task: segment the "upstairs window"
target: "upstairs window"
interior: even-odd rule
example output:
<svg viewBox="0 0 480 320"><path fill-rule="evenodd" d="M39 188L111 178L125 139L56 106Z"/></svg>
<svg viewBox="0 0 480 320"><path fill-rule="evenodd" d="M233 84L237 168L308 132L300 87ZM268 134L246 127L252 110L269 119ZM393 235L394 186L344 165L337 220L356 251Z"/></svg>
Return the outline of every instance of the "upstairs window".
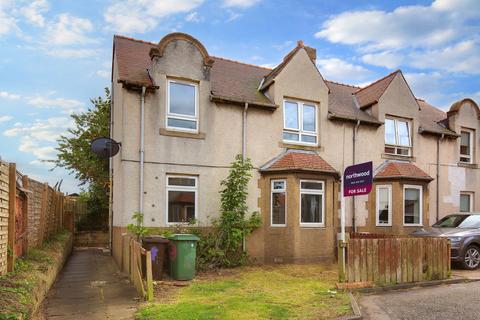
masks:
<svg viewBox="0 0 480 320"><path fill-rule="evenodd" d="M407 120L391 119L386 118L385 121L385 153L403 156L411 156L411 145L410 128L410 124Z"/></svg>
<svg viewBox="0 0 480 320"><path fill-rule="evenodd" d="M167 110L166 125L168 129L193 132L198 132L198 84L175 80L168 80L167 97Z"/></svg>
<svg viewBox="0 0 480 320"><path fill-rule="evenodd" d="M315 104L286 100L284 102L284 121L283 140L287 142L299 143L300 144L317 145L317 108Z"/></svg>
<svg viewBox="0 0 480 320"><path fill-rule="evenodd" d="M473 152L473 135L472 131L463 130L461 131L460 144L460 162L467 163L472 163L473 157L472 158Z"/></svg>

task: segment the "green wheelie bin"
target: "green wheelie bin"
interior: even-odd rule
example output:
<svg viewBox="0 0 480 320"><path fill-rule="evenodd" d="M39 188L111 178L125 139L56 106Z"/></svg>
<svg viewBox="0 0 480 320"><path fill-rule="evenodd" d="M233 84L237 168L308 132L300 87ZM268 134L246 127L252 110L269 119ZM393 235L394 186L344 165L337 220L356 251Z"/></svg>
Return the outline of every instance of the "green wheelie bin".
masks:
<svg viewBox="0 0 480 320"><path fill-rule="evenodd" d="M171 277L176 280L193 280L195 273L196 249L196 244L199 239L197 236L190 234L175 234L169 237L170 242L169 245L170 274Z"/></svg>

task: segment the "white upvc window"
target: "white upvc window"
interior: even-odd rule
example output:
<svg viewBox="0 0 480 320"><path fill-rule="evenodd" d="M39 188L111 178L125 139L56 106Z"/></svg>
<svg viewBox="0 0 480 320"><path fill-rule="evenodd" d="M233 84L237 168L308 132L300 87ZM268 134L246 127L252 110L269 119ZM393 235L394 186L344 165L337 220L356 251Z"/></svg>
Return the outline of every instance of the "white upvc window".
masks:
<svg viewBox="0 0 480 320"><path fill-rule="evenodd" d="M392 185L376 185L376 226L392 226Z"/></svg>
<svg viewBox="0 0 480 320"><path fill-rule="evenodd" d="M271 183L271 226L276 227L282 227L286 226L286 214L287 210L286 197L286 180L272 180Z"/></svg>
<svg viewBox="0 0 480 320"><path fill-rule="evenodd" d="M397 155L402 156L411 156L411 150L412 146L411 139L411 122L402 119L390 118L385 118L385 153Z"/></svg>
<svg viewBox="0 0 480 320"><path fill-rule="evenodd" d="M198 204L198 177L194 176L167 175L166 198L167 198L166 205L166 209L167 215L166 219L167 224L187 223L197 218Z"/></svg>
<svg viewBox="0 0 480 320"><path fill-rule="evenodd" d="M414 185L404 185L403 194L403 198L404 226L422 226L423 212L423 190L422 186Z"/></svg>
<svg viewBox="0 0 480 320"><path fill-rule="evenodd" d="M460 202L459 206L460 208L460 212L472 212L474 207L473 200L474 199L473 192L461 192L460 195Z"/></svg>
<svg viewBox="0 0 480 320"><path fill-rule="evenodd" d="M318 126L317 119L317 104L290 100L284 100L284 119L283 142L308 145L317 145Z"/></svg>
<svg viewBox="0 0 480 320"><path fill-rule="evenodd" d="M309 227L321 227L325 226L324 213L325 190L324 185L325 187L324 181L306 180L300 180L300 226Z"/></svg>
<svg viewBox="0 0 480 320"><path fill-rule="evenodd" d="M461 130L460 145L460 156L459 161L465 163L473 163L473 147L474 130L463 129Z"/></svg>
<svg viewBox="0 0 480 320"><path fill-rule="evenodd" d="M177 80L167 79L167 106L166 125L167 129L174 130L192 132L198 132L198 83Z"/></svg>

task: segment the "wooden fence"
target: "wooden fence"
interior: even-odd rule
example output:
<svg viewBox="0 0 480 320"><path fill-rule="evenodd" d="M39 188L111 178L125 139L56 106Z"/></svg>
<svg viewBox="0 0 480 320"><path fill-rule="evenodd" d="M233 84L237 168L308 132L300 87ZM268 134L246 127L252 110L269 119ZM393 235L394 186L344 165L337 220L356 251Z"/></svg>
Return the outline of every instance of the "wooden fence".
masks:
<svg viewBox="0 0 480 320"><path fill-rule="evenodd" d="M26 254L29 247L40 247L49 238L64 228L73 231L70 220L64 220L64 194L46 184L31 179L17 171L15 163L8 163L0 160L0 276L13 269L16 258Z"/></svg>
<svg viewBox="0 0 480 320"><path fill-rule="evenodd" d="M346 266L346 282L351 283L362 283L380 286L422 281L444 279L450 277L450 243L448 239L444 238L419 238L407 237L399 238L387 237L378 239L367 237L363 239L354 236L354 238L349 240L347 245Z"/></svg>
<svg viewBox="0 0 480 320"><path fill-rule="evenodd" d="M128 234L124 234L122 237L123 256L122 266L122 270L127 273L139 293L148 301L153 301L153 285L152 262L151 252L143 248L141 244ZM142 269L142 261L145 261L145 265Z"/></svg>

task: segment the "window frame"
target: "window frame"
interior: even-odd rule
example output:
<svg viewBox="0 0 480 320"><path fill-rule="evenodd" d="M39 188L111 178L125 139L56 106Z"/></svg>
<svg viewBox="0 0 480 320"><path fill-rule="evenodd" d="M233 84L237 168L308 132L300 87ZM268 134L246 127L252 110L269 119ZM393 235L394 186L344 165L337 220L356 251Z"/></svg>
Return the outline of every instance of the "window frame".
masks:
<svg viewBox="0 0 480 320"><path fill-rule="evenodd" d="M379 227L391 227L392 225L392 185L388 184L384 184L386 185L377 185L376 188L376 208L375 206L376 226ZM388 222L389 223L385 224L379 222L379 189L384 189L385 187L388 191Z"/></svg>
<svg viewBox="0 0 480 320"><path fill-rule="evenodd" d="M389 120L394 121L395 140L396 144L388 144L386 141L386 126L384 123L384 153L389 155L393 155L403 157L411 157L412 155L413 144L412 143L412 121L408 119L392 117L393 116L386 116L384 121ZM409 146L398 145L399 138L397 122L404 122L407 126L409 142ZM405 155L397 152L400 149L406 149L409 153ZM387 147L395 149L393 153L388 152L385 150Z"/></svg>
<svg viewBox="0 0 480 320"><path fill-rule="evenodd" d="M317 146L319 143L318 134L319 130L318 115L318 103L303 101L292 99L285 98L287 99L283 99L283 121L282 140L284 143L291 144L303 145L312 146ZM287 102L297 104L297 109L298 129L294 128L290 128L286 126L286 112L285 103ZM303 109L305 105L309 106L314 107L314 113L315 131L303 130ZM285 132L289 133L298 134L299 139L298 141L285 139L283 136ZM306 136L315 137L316 142L306 142L302 141L302 136Z"/></svg>
<svg viewBox="0 0 480 320"><path fill-rule="evenodd" d="M423 186L417 185L404 185L403 188L403 217L402 215L403 221L403 226L423 226ZM405 223L405 193L406 189L415 189L419 190L420 194L419 195L419 222L418 224L410 223Z"/></svg>
<svg viewBox="0 0 480 320"><path fill-rule="evenodd" d="M474 192L466 191L462 191L460 192L459 207L459 212L473 212L474 210ZM469 211L461 211L461 196L463 195L468 196L469 198Z"/></svg>
<svg viewBox="0 0 480 320"><path fill-rule="evenodd" d="M325 181L320 180L301 179L299 183L299 223L300 227L325 227ZM322 223L310 222L302 222L302 194L306 194L321 195L322 201L321 200L322 219ZM301 189L302 182L307 182L322 183L322 190L308 189Z"/></svg>
<svg viewBox="0 0 480 320"><path fill-rule="evenodd" d="M190 192L195 192L194 200L195 198L194 209L194 219L196 220L198 217L198 176L188 175L183 175L167 174L166 177L165 190L166 188L166 199L165 204L166 208L165 215L166 226L171 225L186 224L190 223L188 221L184 222L169 222L169 191ZM169 178L186 178L195 180L195 187L187 186L173 186L169 185Z"/></svg>
<svg viewBox="0 0 480 320"><path fill-rule="evenodd" d="M180 80L176 79L167 79L166 110L165 121L165 125L168 130L184 132L199 133L199 111L198 83L193 81ZM170 83L175 83L185 85L189 85L195 88L195 115L193 116L186 115L170 112ZM172 126L169 126L168 121L170 118L173 119L193 121L196 123L196 129L191 129Z"/></svg>
<svg viewBox="0 0 480 320"><path fill-rule="evenodd" d="M460 135L464 132L469 134L469 149L470 155L466 155L461 153L461 138L460 136L459 147L459 162L462 163L468 164L472 164L474 159L474 141L475 131L471 129L465 128L461 128ZM466 161L462 161L461 158L467 158L470 160Z"/></svg>
<svg viewBox="0 0 480 320"><path fill-rule="evenodd" d="M272 179L271 182L270 203L270 226L273 227L286 227L287 225L287 196L287 180L285 179ZM285 195L285 223L283 224L274 224L273 221L273 194L275 193L284 193ZM280 190L281 189L274 190L273 186L275 182L284 182L284 188Z"/></svg>

